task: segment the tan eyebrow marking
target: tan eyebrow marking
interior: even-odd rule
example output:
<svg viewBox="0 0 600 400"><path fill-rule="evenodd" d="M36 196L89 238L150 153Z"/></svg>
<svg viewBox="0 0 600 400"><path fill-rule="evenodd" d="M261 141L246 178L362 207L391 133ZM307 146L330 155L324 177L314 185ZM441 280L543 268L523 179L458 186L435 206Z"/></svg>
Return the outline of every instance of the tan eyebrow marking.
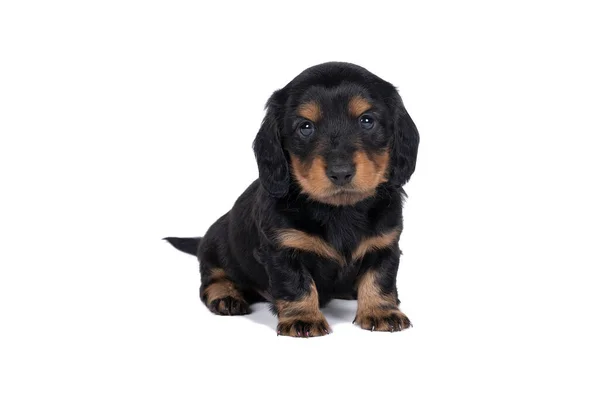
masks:
<svg viewBox="0 0 600 400"><path fill-rule="evenodd" d="M297 111L300 116L309 120L313 122L318 122L322 118L322 114L320 106L316 101L311 101L307 103L304 103L299 106Z"/></svg>
<svg viewBox="0 0 600 400"><path fill-rule="evenodd" d="M380 250L391 246L398 241L400 233L398 229L393 230L388 232L380 235L367 238L362 241L352 253L352 260L355 261L362 258L366 254L371 251L376 250Z"/></svg>
<svg viewBox="0 0 600 400"><path fill-rule="evenodd" d="M295 229L285 229L278 231L277 237L281 246L310 252L314 253L323 257L331 259L343 265L347 264L343 256L335 249L321 238Z"/></svg>
<svg viewBox="0 0 600 400"><path fill-rule="evenodd" d="M350 100L348 104L348 108L349 112L352 117L357 118L372 107L372 104L367 101L367 100L360 96L353 96Z"/></svg>

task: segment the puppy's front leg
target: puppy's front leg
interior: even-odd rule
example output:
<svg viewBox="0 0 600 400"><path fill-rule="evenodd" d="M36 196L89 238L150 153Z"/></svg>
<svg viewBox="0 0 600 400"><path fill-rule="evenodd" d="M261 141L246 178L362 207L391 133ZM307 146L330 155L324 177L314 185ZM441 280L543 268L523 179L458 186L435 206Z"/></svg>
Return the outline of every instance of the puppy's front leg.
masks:
<svg viewBox="0 0 600 400"><path fill-rule="evenodd" d="M373 331L389 331L394 332L409 328L411 323L407 316L399 310L396 283L397 270L399 261L398 256L392 255L382 259L380 265L372 267L365 272L359 279L357 287L357 295L358 305L356 317L354 323L358 324L361 328Z"/></svg>
<svg viewBox="0 0 600 400"><path fill-rule="evenodd" d="M279 335L298 337L308 337L321 336L331 333L331 328L319 308L319 300L316 286L309 273L302 268L280 267L271 272L271 292L274 297L274 308L278 318L277 333Z"/></svg>

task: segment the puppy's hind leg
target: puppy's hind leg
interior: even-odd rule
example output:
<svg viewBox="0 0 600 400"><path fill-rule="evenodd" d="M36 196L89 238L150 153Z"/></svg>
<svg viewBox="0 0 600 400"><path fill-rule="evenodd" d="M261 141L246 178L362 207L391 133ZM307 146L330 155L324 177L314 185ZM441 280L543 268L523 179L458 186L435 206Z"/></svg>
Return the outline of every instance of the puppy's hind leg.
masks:
<svg viewBox="0 0 600 400"><path fill-rule="evenodd" d="M243 315L251 313L248 302L245 298L242 291L227 274L223 268L213 267L202 268L201 284L200 289L200 298L212 313L219 315Z"/></svg>

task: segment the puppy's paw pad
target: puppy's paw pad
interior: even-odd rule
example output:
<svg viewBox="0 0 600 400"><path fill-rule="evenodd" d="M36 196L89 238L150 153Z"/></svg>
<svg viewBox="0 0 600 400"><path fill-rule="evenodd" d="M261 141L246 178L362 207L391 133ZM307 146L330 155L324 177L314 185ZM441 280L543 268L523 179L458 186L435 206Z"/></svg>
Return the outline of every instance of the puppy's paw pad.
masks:
<svg viewBox="0 0 600 400"><path fill-rule="evenodd" d="M407 316L399 310L386 310L382 309L369 313L358 313L353 323L357 324L363 329L374 331L382 331L395 332L410 328L412 325Z"/></svg>
<svg viewBox="0 0 600 400"><path fill-rule="evenodd" d="M244 301L233 297L227 296L228 297L219 298L212 301L209 305L209 310L215 314L220 315L245 315L250 313L250 309L247 303Z"/></svg>
<svg viewBox="0 0 600 400"><path fill-rule="evenodd" d="M326 318L312 319L300 317L296 319L290 319L278 322L277 331L277 335L308 338L309 337L323 336L333 332L325 319Z"/></svg>

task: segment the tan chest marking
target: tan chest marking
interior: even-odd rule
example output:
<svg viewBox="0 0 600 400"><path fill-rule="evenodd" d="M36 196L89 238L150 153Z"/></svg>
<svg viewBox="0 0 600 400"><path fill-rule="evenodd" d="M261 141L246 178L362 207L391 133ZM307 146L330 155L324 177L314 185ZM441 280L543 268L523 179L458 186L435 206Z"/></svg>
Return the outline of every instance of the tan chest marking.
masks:
<svg viewBox="0 0 600 400"><path fill-rule="evenodd" d="M367 238L360 242L352 254L352 260L355 261L364 257L367 253L372 251L384 249L390 247L398 241L400 233L398 230L393 230L386 233L379 235Z"/></svg>
<svg viewBox="0 0 600 400"><path fill-rule="evenodd" d="M346 265L346 260L344 256L322 238L294 229L283 229L278 232L277 236L280 246L314 253L318 255L335 261L342 265ZM364 239L357 246L352 253L352 261L358 260L365 256L368 252L384 249L390 247L398 241L399 237L399 230L393 230L386 233Z"/></svg>
<svg viewBox="0 0 600 400"><path fill-rule="evenodd" d="M278 239L281 246L284 247L311 252L323 257L331 259L341 264L345 264L345 261L341 254L324 240L317 236L308 234L304 232L294 229L286 229L278 231Z"/></svg>

